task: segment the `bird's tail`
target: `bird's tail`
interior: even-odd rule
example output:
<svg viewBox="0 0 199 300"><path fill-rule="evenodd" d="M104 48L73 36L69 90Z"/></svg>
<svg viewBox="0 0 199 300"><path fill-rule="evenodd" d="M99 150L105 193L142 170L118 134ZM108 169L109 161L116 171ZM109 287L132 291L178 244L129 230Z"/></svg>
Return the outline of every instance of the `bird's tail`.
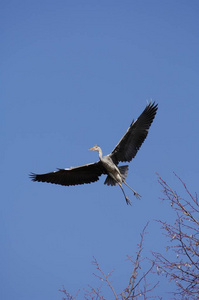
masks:
<svg viewBox="0 0 199 300"><path fill-rule="evenodd" d="M118 167L119 170L121 174L123 179L127 179L126 178L128 174L128 167L130 166L127 165L122 166Z"/></svg>
<svg viewBox="0 0 199 300"><path fill-rule="evenodd" d="M127 177L128 171L128 165L126 165L118 167L119 170L121 174L123 179L125 179ZM105 182L103 183L105 184L113 186L115 186L117 183L112 177L108 175L106 178Z"/></svg>

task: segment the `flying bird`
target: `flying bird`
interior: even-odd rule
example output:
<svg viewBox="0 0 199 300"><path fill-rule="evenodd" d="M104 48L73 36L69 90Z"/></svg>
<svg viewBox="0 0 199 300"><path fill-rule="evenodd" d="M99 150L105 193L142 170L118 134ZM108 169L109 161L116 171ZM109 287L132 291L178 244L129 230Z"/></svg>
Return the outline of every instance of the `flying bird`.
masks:
<svg viewBox="0 0 199 300"><path fill-rule="evenodd" d="M103 157L101 148L97 145L96 145L88 150L98 151L99 155L99 161L92 163L80 166L63 169L59 169L56 171L44 174L37 174L31 173L30 178L34 181L52 183L67 186L85 184L97 181L102 174L108 175L104 183L112 186L119 185L125 198L127 204L132 204L125 193L122 184L124 184L133 191L134 195L138 198L142 197L125 182L128 171L128 165L118 166L118 162L130 162L134 158L148 134L149 129L153 121L159 105L150 102L144 110L137 120L133 121L124 135L111 153Z"/></svg>

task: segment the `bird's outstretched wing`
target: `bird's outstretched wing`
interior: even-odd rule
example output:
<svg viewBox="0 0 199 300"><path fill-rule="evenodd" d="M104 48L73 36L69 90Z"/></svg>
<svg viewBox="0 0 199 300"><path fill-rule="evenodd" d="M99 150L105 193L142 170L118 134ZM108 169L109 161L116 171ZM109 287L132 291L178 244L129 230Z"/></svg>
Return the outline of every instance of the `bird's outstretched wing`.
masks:
<svg viewBox="0 0 199 300"><path fill-rule="evenodd" d="M100 160L99 162L84 165L76 167L72 167L67 169L59 169L56 171L44 174L36 174L32 173L31 172L30 177L33 181L44 182L52 183L57 184L68 186L72 185L76 185L89 183L97 181L102 174L106 174L107 173Z"/></svg>
<svg viewBox="0 0 199 300"><path fill-rule="evenodd" d="M125 134L114 149L109 155L112 159L115 164L118 164L120 160L121 162L126 161L130 162L135 156L145 139L147 137L148 131L152 123L157 111L158 107L158 105L154 102L148 104L145 109L136 121L133 121Z"/></svg>

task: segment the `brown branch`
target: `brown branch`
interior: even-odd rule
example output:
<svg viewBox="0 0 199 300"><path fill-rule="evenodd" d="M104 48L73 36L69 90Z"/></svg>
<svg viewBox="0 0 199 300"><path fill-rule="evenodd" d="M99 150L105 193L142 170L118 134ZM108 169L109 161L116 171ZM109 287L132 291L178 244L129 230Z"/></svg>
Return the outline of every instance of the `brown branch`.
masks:
<svg viewBox="0 0 199 300"><path fill-rule="evenodd" d="M130 278L129 283L126 289L125 290L125 294L122 299L124 300L131 299L129 298L134 299L138 296L141 296L141 294L145 296L147 292L151 291L153 288L148 290L146 290L143 292L138 292L136 295L136 289L140 287L140 283L144 280L145 280L148 274L151 273L152 270L154 266L154 261L148 271L144 273L142 277L136 282L136 281L138 277L138 269L140 265L141 259L141 255L143 248L144 234L145 236L146 229L149 223L149 221L145 226L140 236L141 236L141 239L139 244L138 245L138 249L136 257L135 262L133 262L131 257L128 256L128 259L132 262L134 266L131 277ZM157 286L157 284L156 284L155 283L154 288Z"/></svg>
<svg viewBox="0 0 199 300"><path fill-rule="evenodd" d="M119 300L115 291L111 283L108 278L112 273L114 271L112 271L107 275L103 272L98 263L95 257L93 257L94 261L93 259L93 264L96 266L97 270L101 273L103 277L101 277L95 274L93 274L101 280L104 280L107 284L111 290L114 295L116 300Z"/></svg>
<svg viewBox="0 0 199 300"><path fill-rule="evenodd" d="M142 280L146 278L146 277L152 270L155 264L153 261L152 264L150 268L149 268L147 272L144 273L142 277L141 277L137 283L136 285L135 283L134 290L135 290L137 286L139 286Z"/></svg>
<svg viewBox="0 0 199 300"><path fill-rule="evenodd" d="M63 300L76 300L78 295L80 291L80 290L77 291L74 297L69 293L67 292L64 286L63 285L62 289L57 290L61 292L67 297L65 298L64 296Z"/></svg>
<svg viewBox="0 0 199 300"><path fill-rule="evenodd" d="M175 295L181 295L185 300L191 297L195 300L199 292L199 277L198 273L199 267L199 252L197 248L199 244L199 227L198 229L199 222L196 217L199 212L199 206L197 197L192 196L184 182L175 174L184 187L186 193L189 197L190 201L182 198L158 175L158 180L163 188L163 194L166 196L162 199L170 202L172 210L176 213L176 220L174 225L169 224L160 220L159 221L162 225L162 227L165 231L165 235L170 239L170 243L175 243L167 248L169 250L173 250L178 260L176 261L169 258L167 259L163 254L157 253L153 253L156 259L156 264L158 272L160 271L164 274L168 274L170 281L174 280L178 288L178 292L172 293Z"/></svg>
<svg viewBox="0 0 199 300"><path fill-rule="evenodd" d="M135 281L137 277L137 270L139 266L139 261L142 250L143 241L144 237L145 231L149 223L149 221L145 226L141 234L141 240L139 245L138 243L138 250L136 258L134 265L134 268L131 276L129 281L128 288L125 290L128 290L128 292L127 296L122 299L124 300L128 299L135 287L134 288L135 284Z"/></svg>

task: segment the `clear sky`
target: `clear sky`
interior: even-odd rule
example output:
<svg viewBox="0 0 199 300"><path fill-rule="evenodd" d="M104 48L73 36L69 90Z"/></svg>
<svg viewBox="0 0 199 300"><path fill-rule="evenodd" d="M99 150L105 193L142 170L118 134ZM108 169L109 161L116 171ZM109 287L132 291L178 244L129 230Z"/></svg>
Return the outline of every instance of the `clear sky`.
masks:
<svg viewBox="0 0 199 300"><path fill-rule="evenodd" d="M145 255L150 256L150 251L160 251L166 246L166 242L155 219L172 220L171 208L160 200L161 188L157 181L156 171L180 192L181 188L173 174L173 170L186 182L191 191L198 191L199 161L198 117L199 109L199 1L178 0L162 1L133 1L103 0L97 1L45 0L2 0L0 5L1 39L0 55L1 59L1 107L0 111L1 135L1 206L0 229L1 237L0 258L1 262L0 281L1 299L33 300L38 299L59 300L63 295L57 290L64 285L72 293L96 282L92 274L95 270L91 263L94 255L105 272L115 269L113 280L119 293L125 286L130 268L125 255L135 255L141 232L146 223L150 221L145 242ZM98 154L87 150L95 144L100 144L105 155L111 152L130 124L144 109L150 98L159 103L159 109L148 136L130 167L127 182L143 197L139 202L130 190L125 189L132 202L132 207L126 205L125 200L119 187L104 186L104 175L97 183L74 187L66 187L42 183L31 182L28 176L30 172L43 173L96 161ZM165 295L165 286L161 284L157 294Z"/></svg>

